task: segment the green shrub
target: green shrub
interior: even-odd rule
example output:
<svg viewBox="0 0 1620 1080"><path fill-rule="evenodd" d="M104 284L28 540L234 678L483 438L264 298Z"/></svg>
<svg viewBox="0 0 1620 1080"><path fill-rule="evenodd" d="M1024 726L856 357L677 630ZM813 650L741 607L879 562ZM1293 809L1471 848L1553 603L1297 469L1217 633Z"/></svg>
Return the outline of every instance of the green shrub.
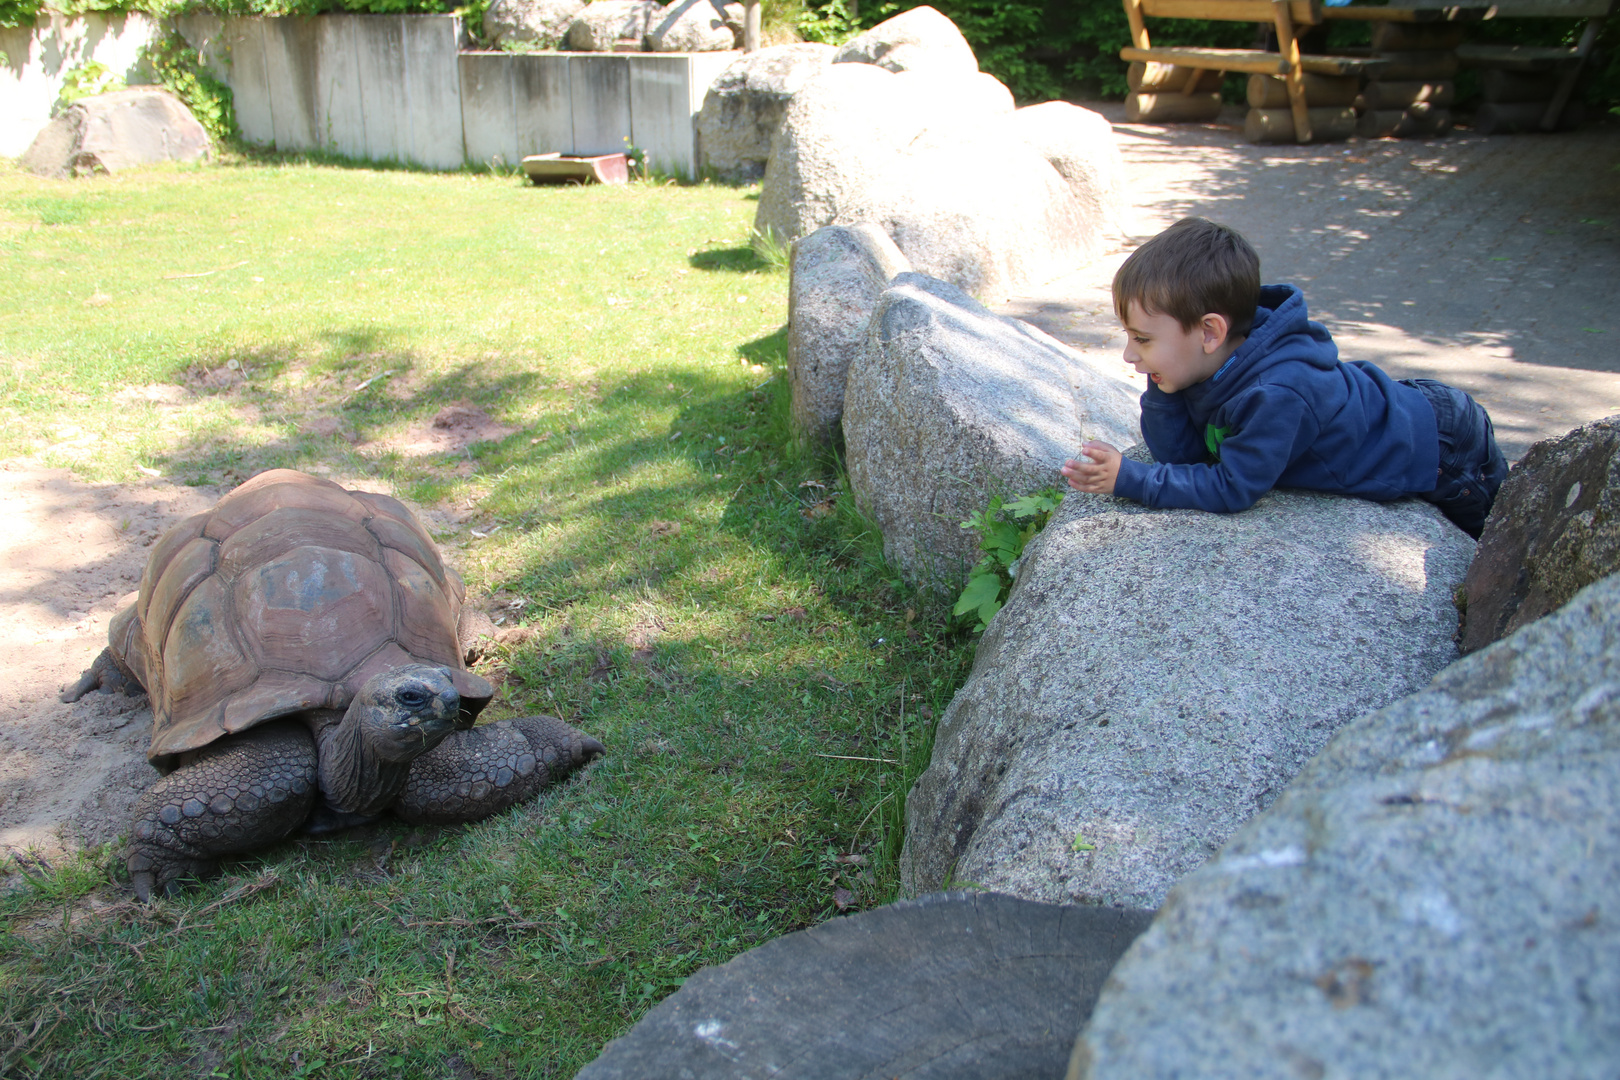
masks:
<svg viewBox="0 0 1620 1080"><path fill-rule="evenodd" d="M177 32L172 32L142 49L143 60L151 67L158 82L184 102L217 145L227 145L236 141L238 133L231 89L211 73L203 63L201 55Z"/></svg>
<svg viewBox="0 0 1620 1080"><path fill-rule="evenodd" d="M13 28L33 25L43 5L41 0L0 0L0 28Z"/></svg>

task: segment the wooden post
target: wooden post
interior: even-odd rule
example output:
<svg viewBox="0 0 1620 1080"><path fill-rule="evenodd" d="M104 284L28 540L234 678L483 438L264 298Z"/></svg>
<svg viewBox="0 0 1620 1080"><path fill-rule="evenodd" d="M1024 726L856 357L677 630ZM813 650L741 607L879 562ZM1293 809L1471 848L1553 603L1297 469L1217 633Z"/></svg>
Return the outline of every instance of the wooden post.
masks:
<svg viewBox="0 0 1620 1080"><path fill-rule="evenodd" d="M760 47L761 17L760 0L745 0L743 46L745 54L757 51Z"/></svg>
<svg viewBox="0 0 1620 1080"><path fill-rule="evenodd" d="M1122 0L1129 26L1133 45L1137 48L1144 49L1151 48L1149 37L1146 30L1140 5L1140 0Z"/></svg>
<svg viewBox="0 0 1620 1080"><path fill-rule="evenodd" d="M1297 142L1303 144L1311 141L1312 133L1298 44L1293 33L1292 21L1287 0L1273 0L1274 20L1277 32L1279 51L1288 64L1287 85Z"/></svg>
<svg viewBox="0 0 1620 1080"><path fill-rule="evenodd" d="M1542 131L1553 131L1558 128L1560 120L1587 58L1593 47L1603 22L1603 18L1593 18L1588 21L1576 48L1576 59L1563 74L1557 89L1539 125Z"/></svg>

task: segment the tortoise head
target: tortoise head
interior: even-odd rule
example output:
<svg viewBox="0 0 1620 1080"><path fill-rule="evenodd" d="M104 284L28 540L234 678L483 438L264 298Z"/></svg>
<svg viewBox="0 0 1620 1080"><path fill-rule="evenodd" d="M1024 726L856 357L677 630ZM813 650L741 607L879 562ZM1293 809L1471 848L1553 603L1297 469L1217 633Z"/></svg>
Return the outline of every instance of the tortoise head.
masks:
<svg viewBox="0 0 1620 1080"><path fill-rule="evenodd" d="M377 675L364 684L349 709L349 715L357 717L360 723L360 737L367 751L383 762L405 764L438 745L457 726L461 708L460 696L445 669L424 664L412 664Z"/></svg>

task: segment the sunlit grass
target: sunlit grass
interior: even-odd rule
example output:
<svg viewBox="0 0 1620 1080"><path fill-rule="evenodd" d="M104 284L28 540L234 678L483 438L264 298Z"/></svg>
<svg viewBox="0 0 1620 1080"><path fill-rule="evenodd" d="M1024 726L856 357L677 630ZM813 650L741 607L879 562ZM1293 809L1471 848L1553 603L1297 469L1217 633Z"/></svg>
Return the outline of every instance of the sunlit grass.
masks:
<svg viewBox="0 0 1620 1080"><path fill-rule="evenodd" d="M382 481L436 515L439 542L504 624L525 631L482 666L502 687L487 716L553 712L603 739L610 755L536 804L462 830L385 826L272 848L179 900L133 907L112 851L50 869L0 905L0 1076L569 1076L691 972L782 933L893 898L904 790L925 761L933 720L965 673L968 643L943 630L939 608L890 579L867 527L842 498L834 465L787 450L784 328L787 278L749 246L755 191L715 186L529 189L508 178L250 162L221 169L165 169L68 184L0 171L0 453L72 469L84 480L124 481L153 469L180 482L232 483L262 468L283 465ZM482 411L506 433L453 452L424 446L433 418L451 404Z"/></svg>

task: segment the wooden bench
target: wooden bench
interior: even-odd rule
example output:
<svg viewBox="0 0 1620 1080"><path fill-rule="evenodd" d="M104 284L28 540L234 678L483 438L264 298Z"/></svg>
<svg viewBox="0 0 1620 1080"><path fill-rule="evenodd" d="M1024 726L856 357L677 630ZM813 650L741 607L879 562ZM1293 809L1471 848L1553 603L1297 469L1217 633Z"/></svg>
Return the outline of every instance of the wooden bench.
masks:
<svg viewBox="0 0 1620 1080"><path fill-rule="evenodd" d="M1324 18L1416 23L1511 18L1567 18L1588 20L1577 45L1571 48L1553 48L1472 44L1459 45L1455 52L1465 66L1527 74L1554 71L1559 75L1556 87L1536 126L1549 132L1556 129L1605 19L1611 14L1616 0L1400 0L1387 6L1349 6L1323 9Z"/></svg>
<svg viewBox="0 0 1620 1080"><path fill-rule="evenodd" d="M1380 60L1353 57L1302 55L1296 39L1295 27L1316 25L1323 21L1324 8L1319 0L1123 0L1133 44L1121 50L1120 57L1128 62L1155 62L1194 70L1189 87L1195 82L1197 71L1210 70L1281 76L1285 80L1296 141L1309 142L1314 134L1305 91L1305 75L1346 76L1364 75L1380 67ZM1268 23L1275 26L1279 49L1276 53L1253 49L1153 48L1145 24L1145 17L1237 21Z"/></svg>
<svg viewBox="0 0 1620 1080"><path fill-rule="evenodd" d="M1460 46L1457 53L1465 63L1526 71L1557 67L1562 77L1539 125L1546 130L1555 129L1604 21L1617 0L1402 0L1386 5L1327 7L1318 0L1122 0L1133 42L1119 56L1128 62L1168 64L1191 71L1183 89L1191 92L1204 70L1280 76L1285 82L1296 142L1309 142L1314 134L1305 89L1307 74L1327 76L1370 76L1381 70L1386 63L1375 58L1302 55L1296 39L1296 27L1316 26L1326 20L1364 20L1391 23L1462 22L1505 17L1564 17L1588 19L1579 44L1571 49L1532 49L1524 47ZM1278 53L1257 50L1152 47L1145 23L1145 17L1271 23L1276 29Z"/></svg>

